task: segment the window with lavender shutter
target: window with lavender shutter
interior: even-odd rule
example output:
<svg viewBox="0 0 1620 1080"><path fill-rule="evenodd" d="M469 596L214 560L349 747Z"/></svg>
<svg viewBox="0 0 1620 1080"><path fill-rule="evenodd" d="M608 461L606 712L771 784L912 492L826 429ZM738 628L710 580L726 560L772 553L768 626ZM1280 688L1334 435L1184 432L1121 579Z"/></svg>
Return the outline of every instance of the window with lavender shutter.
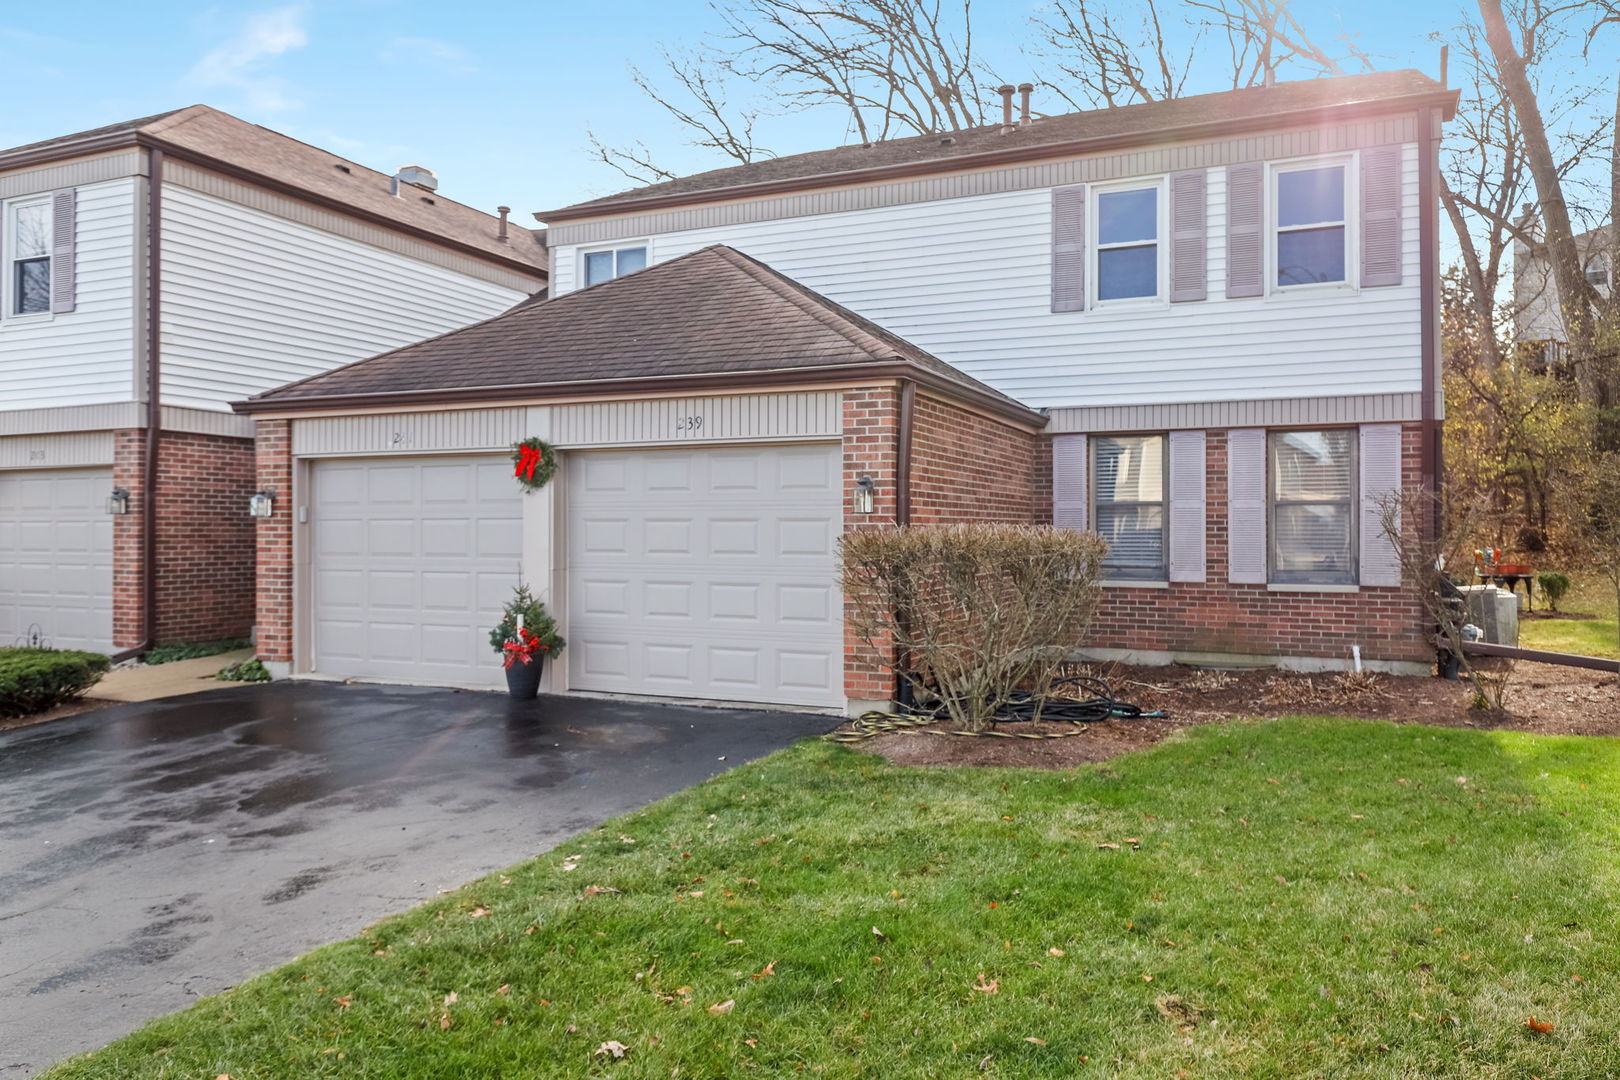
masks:
<svg viewBox="0 0 1620 1080"><path fill-rule="evenodd" d="M1084 530L1088 527L1087 472L1087 436L1083 434L1055 435L1052 440L1053 468L1053 524L1058 527Z"/></svg>
<svg viewBox="0 0 1620 1080"><path fill-rule="evenodd" d="M1261 296L1263 292L1263 220L1264 170L1261 162L1249 162L1227 167L1226 295L1230 298Z"/></svg>
<svg viewBox="0 0 1620 1080"><path fill-rule="evenodd" d="M1170 202L1171 230L1169 299L1173 302L1201 301L1206 299L1206 170L1199 169L1173 173L1170 178Z"/></svg>
<svg viewBox="0 0 1620 1080"><path fill-rule="evenodd" d="M1267 568L1266 433L1264 429L1236 429L1228 432L1228 523L1227 536L1228 578L1231 583L1267 584Z"/></svg>
<svg viewBox="0 0 1620 1080"><path fill-rule="evenodd" d="M1082 311L1085 307L1085 233L1086 185L1072 185L1052 189L1052 311L1057 312Z"/></svg>
<svg viewBox="0 0 1620 1080"><path fill-rule="evenodd" d="M54 192L52 197L53 241L51 265L51 291L50 310L55 313L73 312L76 301L76 190L68 189Z"/></svg>
<svg viewBox="0 0 1620 1080"><path fill-rule="evenodd" d="M1395 145L1368 148L1362 151L1360 160L1361 268L1360 284L1365 287L1390 286L1402 284L1402 258L1401 178L1402 146Z"/></svg>
<svg viewBox="0 0 1620 1080"><path fill-rule="evenodd" d="M1169 433L1169 547L1168 580L1175 582L1204 582L1206 577L1206 438L1203 430L1182 430Z"/></svg>
<svg viewBox="0 0 1620 1080"><path fill-rule="evenodd" d="M1401 570L1395 545L1383 530L1382 514L1385 502L1401 490L1401 427L1397 424L1363 425L1360 429L1360 555L1359 580L1363 586L1400 586Z"/></svg>

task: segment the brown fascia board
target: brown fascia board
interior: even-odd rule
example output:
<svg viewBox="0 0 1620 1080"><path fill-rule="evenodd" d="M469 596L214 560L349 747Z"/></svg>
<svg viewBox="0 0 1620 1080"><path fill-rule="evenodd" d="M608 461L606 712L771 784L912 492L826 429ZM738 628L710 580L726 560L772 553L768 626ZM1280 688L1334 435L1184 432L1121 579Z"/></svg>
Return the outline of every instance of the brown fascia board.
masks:
<svg viewBox="0 0 1620 1080"><path fill-rule="evenodd" d="M883 363L667 377L645 377L554 383L524 384L291 398L260 396L230 403L234 411L243 414L355 410L432 405L447 406L574 397L600 397L605 393L634 394L683 394L691 391L765 389L780 385L835 384L874 379L909 379L934 392L956 398L1009 421L1038 430L1048 424L1047 416L1007 398L945 377L903 361Z"/></svg>
<svg viewBox="0 0 1620 1080"><path fill-rule="evenodd" d="M1130 149L1279 128L1308 126L1356 117L1413 111L1426 106L1441 108L1444 121L1453 118L1461 91L1445 89L1407 97L1326 107L1312 110L1166 128L1144 133L1125 133L937 159L716 188L602 204L588 204L534 213L536 219L545 223L594 218L604 218L692 204L767 196L826 187L841 187L925 175L968 171L1032 161Z"/></svg>
<svg viewBox="0 0 1620 1080"><path fill-rule="evenodd" d="M230 177L453 250L549 282L549 270L522 260L507 259L472 245L377 214L362 210L352 205L223 161L139 131L124 131L64 144L58 144L23 153L0 156L0 170L9 170L137 146L160 149L168 156L195 164Z"/></svg>

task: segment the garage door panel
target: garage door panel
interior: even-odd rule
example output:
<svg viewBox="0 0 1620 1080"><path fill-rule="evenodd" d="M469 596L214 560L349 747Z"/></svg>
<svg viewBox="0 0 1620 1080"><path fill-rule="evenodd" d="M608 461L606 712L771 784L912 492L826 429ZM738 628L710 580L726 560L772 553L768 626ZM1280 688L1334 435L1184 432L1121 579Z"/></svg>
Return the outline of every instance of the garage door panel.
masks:
<svg viewBox="0 0 1620 1080"><path fill-rule="evenodd" d="M314 670L319 673L470 685L497 685L503 677L498 658L488 645L488 633L518 580L521 551L521 494L503 457L468 459L390 459L385 462L315 462L312 469L312 506L316 537L312 586ZM484 476L501 478L500 487L480 481Z"/></svg>
<svg viewBox="0 0 1620 1080"><path fill-rule="evenodd" d="M108 652L112 651L112 522L105 511L105 500L113 485L111 469L0 471L0 645L8 644L37 626L44 639L56 647Z"/></svg>
<svg viewBox="0 0 1620 1080"><path fill-rule="evenodd" d="M841 452L834 446L760 446L582 454L570 459L568 494L570 685L583 689L827 706L842 704L842 613L834 571L834 541L841 526Z"/></svg>

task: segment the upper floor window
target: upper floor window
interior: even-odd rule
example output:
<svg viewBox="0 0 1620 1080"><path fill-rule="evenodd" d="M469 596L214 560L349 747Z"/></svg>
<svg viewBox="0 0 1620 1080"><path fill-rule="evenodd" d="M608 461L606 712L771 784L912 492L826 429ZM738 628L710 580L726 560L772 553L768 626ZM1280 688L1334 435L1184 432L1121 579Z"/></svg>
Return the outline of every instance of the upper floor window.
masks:
<svg viewBox="0 0 1620 1080"><path fill-rule="evenodd" d="M1271 523L1271 581L1281 584L1355 584L1357 579L1355 543L1356 430L1347 428L1310 431L1275 431L1270 433L1269 496Z"/></svg>
<svg viewBox="0 0 1620 1080"><path fill-rule="evenodd" d="M49 199L26 201L7 205L3 228L5 275L6 313L12 315L42 314L51 311L51 216Z"/></svg>
<svg viewBox="0 0 1620 1080"><path fill-rule="evenodd" d="M647 248L643 245L618 249L587 252L584 256L584 286L588 287L644 269L647 264Z"/></svg>
<svg viewBox="0 0 1620 1080"><path fill-rule="evenodd" d="M1347 281L1346 166L1335 164L1282 168L1274 173L1275 284L1280 287Z"/></svg>
<svg viewBox="0 0 1620 1080"><path fill-rule="evenodd" d="M1609 283L1609 271L1606 257L1602 254L1598 254L1591 257L1585 265L1585 277L1589 284L1598 288L1606 287Z"/></svg>
<svg viewBox="0 0 1620 1080"><path fill-rule="evenodd" d="M1093 487L1093 528L1109 545L1109 551L1103 561L1104 577L1113 580L1165 581L1167 577L1165 491L1165 437L1161 435L1096 436L1091 439Z"/></svg>
<svg viewBox="0 0 1620 1080"><path fill-rule="evenodd" d="M1098 301L1134 298L1151 298L1158 295L1159 258L1159 190L1157 185L1123 190L1104 190L1097 195L1096 285Z"/></svg>

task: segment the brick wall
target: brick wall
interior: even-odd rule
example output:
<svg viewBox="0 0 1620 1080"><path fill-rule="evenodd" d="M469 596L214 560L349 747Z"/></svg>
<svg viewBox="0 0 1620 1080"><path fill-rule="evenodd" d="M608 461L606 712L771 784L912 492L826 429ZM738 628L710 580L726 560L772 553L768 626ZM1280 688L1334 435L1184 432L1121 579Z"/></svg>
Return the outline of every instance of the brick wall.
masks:
<svg viewBox="0 0 1620 1080"><path fill-rule="evenodd" d="M262 420L257 423L256 465L258 489L272 491L275 495L273 514L267 518L256 519L256 542L258 573L257 612L256 617L258 656L266 662L287 663L292 659L293 604L293 525L295 510L292 497L291 423L285 420Z"/></svg>
<svg viewBox="0 0 1620 1080"><path fill-rule="evenodd" d="M895 522L899 424L898 417L899 390L891 387L845 391L842 403L844 522L846 531ZM846 697L877 702L892 698L894 676L881 657L875 656L869 644L855 636L846 626L844 678ZM871 515L854 513L851 493L861 475L869 475L875 480L874 511Z"/></svg>
<svg viewBox="0 0 1620 1080"><path fill-rule="evenodd" d="M1351 645L1360 644L1365 659L1422 662L1432 660L1420 604L1410 592L1397 588L1363 587L1356 593L1271 592L1265 585L1239 585L1227 583L1227 446L1225 430L1207 432L1206 583L1172 583L1168 589L1112 588L1106 590L1087 645L1098 648L1349 659ZM1403 428L1403 483L1410 486L1420 483L1420 433L1417 424Z"/></svg>
<svg viewBox="0 0 1620 1080"><path fill-rule="evenodd" d="M247 513L248 498L254 490L253 442L248 439L165 431L159 439L156 553L156 641L195 641L247 636L252 626L254 606L254 548L252 522ZM144 513L143 468L146 433L129 428L115 433L114 483L131 491L131 513L117 517L114 526L114 641L119 648L140 645L143 634L142 546Z"/></svg>

